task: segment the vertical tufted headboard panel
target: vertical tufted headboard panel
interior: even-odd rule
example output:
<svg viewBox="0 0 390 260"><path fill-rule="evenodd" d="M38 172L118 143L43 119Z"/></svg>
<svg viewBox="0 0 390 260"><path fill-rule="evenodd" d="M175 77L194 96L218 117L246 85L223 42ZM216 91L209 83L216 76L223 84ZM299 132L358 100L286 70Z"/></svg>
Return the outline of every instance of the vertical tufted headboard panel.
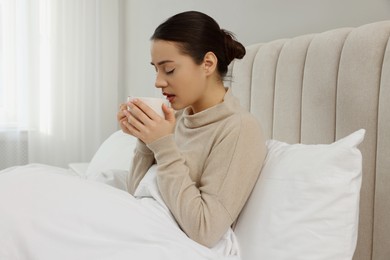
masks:
<svg viewBox="0 0 390 260"><path fill-rule="evenodd" d="M330 143L361 128L367 129L364 142L359 146L363 156L363 179L361 192L358 241L354 260L389 259L390 253L390 159L390 21L382 21L354 28L342 28L316 34L305 35L289 39L284 39L248 46L246 55L243 60L236 61L231 65L232 79L230 83L234 93L241 101L261 122L267 137L290 143Z"/></svg>

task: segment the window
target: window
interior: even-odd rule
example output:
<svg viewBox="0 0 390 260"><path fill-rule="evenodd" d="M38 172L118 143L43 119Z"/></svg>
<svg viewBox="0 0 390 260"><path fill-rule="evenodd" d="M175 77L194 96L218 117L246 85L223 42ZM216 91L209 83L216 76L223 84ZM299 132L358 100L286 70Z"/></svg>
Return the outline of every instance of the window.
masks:
<svg viewBox="0 0 390 260"><path fill-rule="evenodd" d="M4 105L4 101L5 95L4 91L3 74L3 62L4 58L3 43L3 16L4 18L3 11L3 2L4 1L0 0L0 127L4 120L3 117Z"/></svg>
<svg viewBox="0 0 390 260"><path fill-rule="evenodd" d="M25 51L27 46L26 39L26 33L27 19L25 16L26 4L25 0L0 0L0 129L22 128L25 127L22 110L26 105L24 104L25 98L20 95L26 87L27 78L26 68L28 58Z"/></svg>
<svg viewBox="0 0 390 260"><path fill-rule="evenodd" d="M17 118L15 112L15 108L16 102L15 97L16 87L14 82L15 76L14 78L15 58L14 60L15 52L15 32L14 19L12 19L13 14L12 10L15 5L10 1L0 0L0 127L3 128L15 127L17 123Z"/></svg>

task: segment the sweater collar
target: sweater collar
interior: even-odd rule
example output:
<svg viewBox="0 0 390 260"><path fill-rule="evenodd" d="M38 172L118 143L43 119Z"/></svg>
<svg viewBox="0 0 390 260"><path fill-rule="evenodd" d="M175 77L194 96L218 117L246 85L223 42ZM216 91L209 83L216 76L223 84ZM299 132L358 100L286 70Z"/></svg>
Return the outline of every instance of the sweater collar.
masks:
<svg viewBox="0 0 390 260"><path fill-rule="evenodd" d="M236 112L239 108L238 100L234 97L230 88L227 88L224 98L222 102L214 106L202 111L195 114L190 114L192 109L188 107L184 109L182 116L184 121L184 125L189 128L196 128L204 126L221 120L230 116Z"/></svg>

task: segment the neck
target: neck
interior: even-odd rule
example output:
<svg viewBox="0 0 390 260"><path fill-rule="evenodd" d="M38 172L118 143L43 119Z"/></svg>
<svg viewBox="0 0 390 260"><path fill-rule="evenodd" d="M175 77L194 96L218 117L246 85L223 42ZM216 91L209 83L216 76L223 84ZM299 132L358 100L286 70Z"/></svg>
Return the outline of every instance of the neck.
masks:
<svg viewBox="0 0 390 260"><path fill-rule="evenodd" d="M203 98L196 103L191 106L193 114L200 112L216 105L222 102L226 93L226 90L222 82L219 83L214 85L207 88L203 96Z"/></svg>

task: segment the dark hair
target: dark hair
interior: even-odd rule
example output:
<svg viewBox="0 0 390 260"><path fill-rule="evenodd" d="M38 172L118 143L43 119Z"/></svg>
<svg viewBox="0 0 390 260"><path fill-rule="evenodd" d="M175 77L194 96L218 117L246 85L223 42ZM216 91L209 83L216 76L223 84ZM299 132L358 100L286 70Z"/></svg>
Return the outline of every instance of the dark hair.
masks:
<svg viewBox="0 0 390 260"><path fill-rule="evenodd" d="M179 43L179 47L183 53L192 57L196 64L201 64L206 53L210 51L214 53L218 60L218 64L217 68L221 77L225 76L228 70L228 66L234 58L242 59L246 52L245 47L235 39L234 35L230 32L221 28L215 20L209 16L203 13L195 11L188 11L174 15L158 26L151 37L151 40L165 40Z"/></svg>

